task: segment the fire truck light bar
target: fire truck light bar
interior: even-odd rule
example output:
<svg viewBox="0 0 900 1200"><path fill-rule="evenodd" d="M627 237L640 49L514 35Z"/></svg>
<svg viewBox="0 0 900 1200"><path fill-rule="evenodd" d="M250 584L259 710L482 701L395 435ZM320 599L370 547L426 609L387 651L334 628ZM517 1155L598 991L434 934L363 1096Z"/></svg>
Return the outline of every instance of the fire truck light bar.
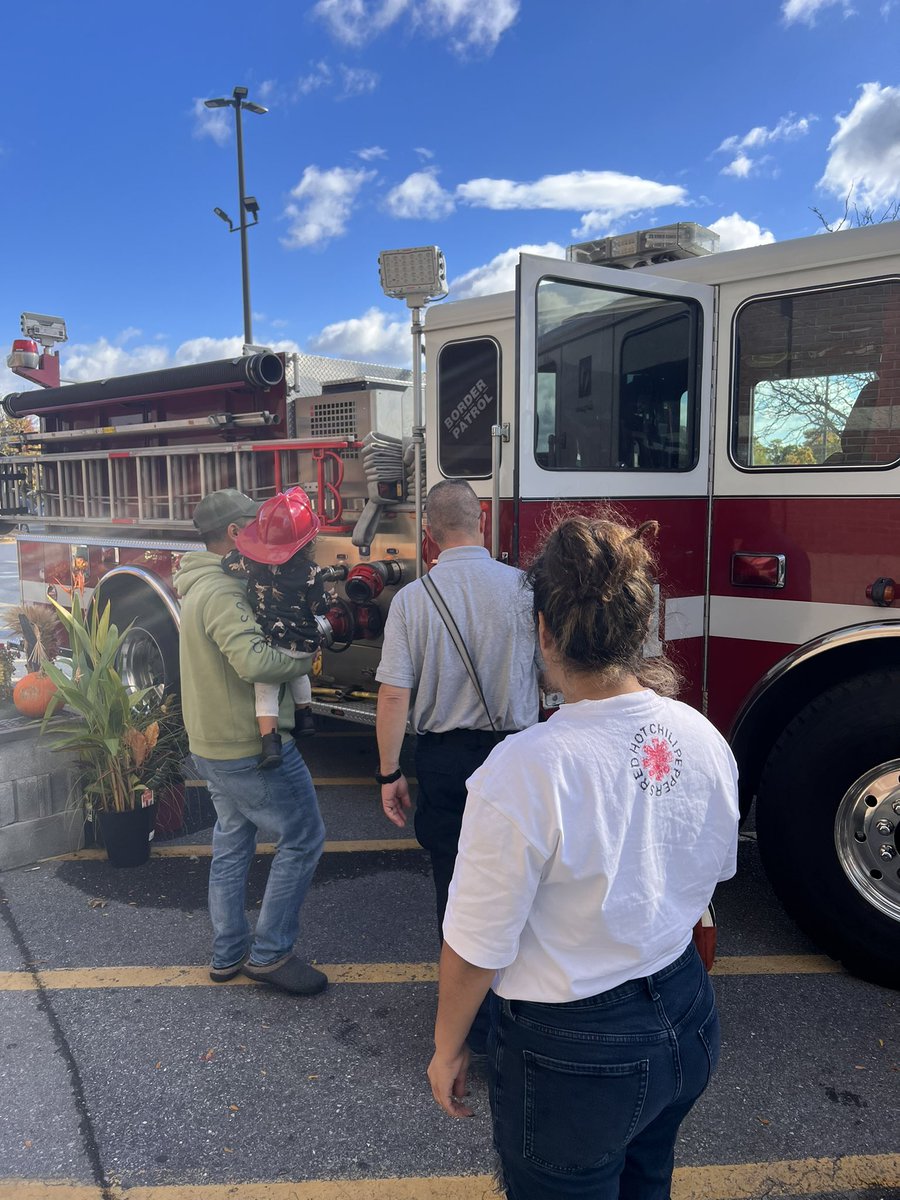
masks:
<svg viewBox="0 0 900 1200"><path fill-rule="evenodd" d="M568 261L626 268L632 268L708 254L716 251L720 240L717 233L694 222L680 222L674 224L570 245L567 250Z"/></svg>

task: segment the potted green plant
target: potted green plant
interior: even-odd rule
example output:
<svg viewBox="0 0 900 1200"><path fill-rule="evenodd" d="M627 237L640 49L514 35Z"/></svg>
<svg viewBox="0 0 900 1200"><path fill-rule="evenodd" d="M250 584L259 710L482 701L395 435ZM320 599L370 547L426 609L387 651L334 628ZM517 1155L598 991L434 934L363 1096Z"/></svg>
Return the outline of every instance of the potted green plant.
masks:
<svg viewBox="0 0 900 1200"><path fill-rule="evenodd" d="M75 592L71 611L52 601L68 635L72 655L70 676L54 663L44 663L44 669L57 688L44 717L42 728L53 736L53 749L74 751L79 761L75 794L85 816L98 829L112 866L137 866L148 859L155 818L153 795L146 782L147 765L159 739L159 725L146 701L152 689L130 690L116 670L116 658L126 634L111 623L109 603L101 610L95 604L86 615ZM51 719L63 705L74 719L49 725Z"/></svg>
<svg viewBox="0 0 900 1200"><path fill-rule="evenodd" d="M189 751L188 740L177 698L171 694L160 695L152 689L142 703L136 718L141 727L156 726L158 731L155 743L149 750L139 770L144 787L152 792L156 808L156 833L174 835L183 829L185 800L184 765Z"/></svg>

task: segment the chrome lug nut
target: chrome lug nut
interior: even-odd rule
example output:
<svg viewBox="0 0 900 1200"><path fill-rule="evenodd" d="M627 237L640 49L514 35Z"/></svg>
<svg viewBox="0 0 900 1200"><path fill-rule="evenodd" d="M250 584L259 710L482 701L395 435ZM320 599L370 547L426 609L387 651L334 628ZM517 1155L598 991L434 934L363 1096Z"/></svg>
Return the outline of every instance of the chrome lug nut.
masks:
<svg viewBox="0 0 900 1200"><path fill-rule="evenodd" d="M895 848L889 844L883 844L879 847L879 851L881 858L888 861L894 858L896 854Z"/></svg>
<svg viewBox="0 0 900 1200"><path fill-rule="evenodd" d="M876 823L876 829L879 834L883 835L887 835L893 832L894 827L892 822L883 818Z"/></svg>
<svg viewBox="0 0 900 1200"><path fill-rule="evenodd" d="M898 800L893 802L892 807L894 813L900 816L900 800Z"/></svg>

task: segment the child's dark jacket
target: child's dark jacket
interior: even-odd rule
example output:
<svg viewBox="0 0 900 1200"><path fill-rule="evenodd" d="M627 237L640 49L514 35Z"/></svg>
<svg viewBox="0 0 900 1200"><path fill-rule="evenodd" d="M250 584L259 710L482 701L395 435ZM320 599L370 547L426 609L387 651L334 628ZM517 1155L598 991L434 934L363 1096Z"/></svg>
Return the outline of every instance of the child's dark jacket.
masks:
<svg viewBox="0 0 900 1200"><path fill-rule="evenodd" d="M300 552L281 565L261 564L245 557L236 549L223 558L222 566L226 573L248 581L248 597L258 624L271 644L294 651L312 653L320 646L321 639L315 619L316 614L325 610L327 600L319 568L311 558Z"/></svg>

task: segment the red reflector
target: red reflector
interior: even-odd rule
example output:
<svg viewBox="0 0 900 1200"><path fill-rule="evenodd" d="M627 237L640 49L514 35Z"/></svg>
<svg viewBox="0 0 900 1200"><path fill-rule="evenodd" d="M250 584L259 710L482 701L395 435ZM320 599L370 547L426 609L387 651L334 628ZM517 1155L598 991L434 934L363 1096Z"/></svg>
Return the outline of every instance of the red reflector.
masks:
<svg viewBox="0 0 900 1200"><path fill-rule="evenodd" d="M754 587L777 588L784 586L785 570L785 556L778 554L764 554L734 553L732 557L731 570L731 582L734 587Z"/></svg>

